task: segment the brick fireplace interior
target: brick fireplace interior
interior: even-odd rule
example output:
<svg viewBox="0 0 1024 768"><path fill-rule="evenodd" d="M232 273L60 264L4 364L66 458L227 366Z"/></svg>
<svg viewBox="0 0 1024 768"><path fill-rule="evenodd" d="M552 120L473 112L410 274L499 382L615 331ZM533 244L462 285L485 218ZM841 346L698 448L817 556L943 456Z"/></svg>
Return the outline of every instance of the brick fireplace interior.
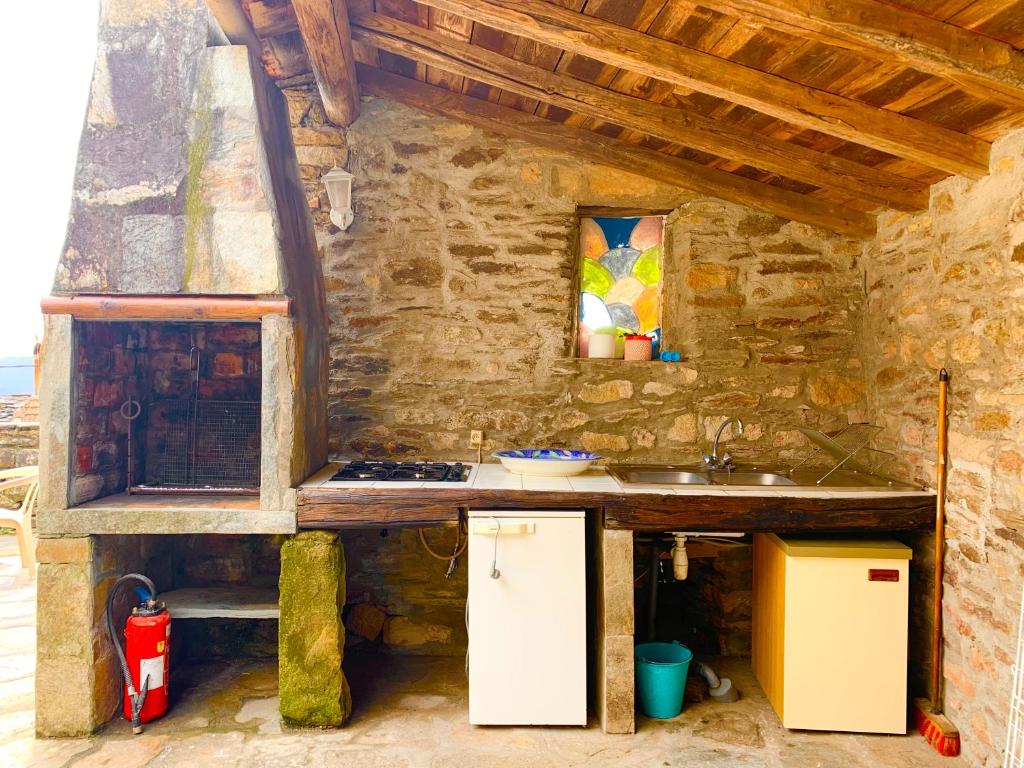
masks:
<svg viewBox="0 0 1024 768"><path fill-rule="evenodd" d="M72 423L73 469L71 500L73 505L132 489L133 493L189 493L258 494L260 479L261 328L258 322L109 322L89 321L76 323L77 363L74 374Z"/></svg>

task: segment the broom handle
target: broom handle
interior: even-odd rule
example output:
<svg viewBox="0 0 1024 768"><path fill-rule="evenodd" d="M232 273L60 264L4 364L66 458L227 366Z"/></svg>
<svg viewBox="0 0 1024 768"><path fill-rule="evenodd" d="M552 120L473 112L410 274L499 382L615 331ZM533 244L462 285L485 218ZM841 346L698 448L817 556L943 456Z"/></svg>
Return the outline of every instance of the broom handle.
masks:
<svg viewBox="0 0 1024 768"><path fill-rule="evenodd" d="M941 689L942 667L942 603L944 556L945 498L947 475L947 433L948 421L947 408L948 372L943 368L939 373L938 430L938 443L936 477L936 510L934 540L935 560L933 594L933 610L931 701L933 713L942 713Z"/></svg>

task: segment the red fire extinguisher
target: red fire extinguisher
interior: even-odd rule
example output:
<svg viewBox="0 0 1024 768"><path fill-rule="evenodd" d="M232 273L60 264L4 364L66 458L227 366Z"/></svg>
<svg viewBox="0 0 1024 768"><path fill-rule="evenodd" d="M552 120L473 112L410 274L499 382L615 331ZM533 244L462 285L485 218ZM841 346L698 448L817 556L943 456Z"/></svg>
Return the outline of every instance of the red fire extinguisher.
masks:
<svg viewBox="0 0 1024 768"><path fill-rule="evenodd" d="M156 590L151 580L139 574L126 574L118 579L109 592L107 602L107 629L118 656L124 681L123 716L132 722L133 733L142 733L142 725L166 714L168 706L170 631L170 616L164 604L156 600ZM122 585L132 581L140 582L144 587L136 589L141 599L125 622L123 633L126 645L123 649L116 633L113 616L113 604L117 591Z"/></svg>

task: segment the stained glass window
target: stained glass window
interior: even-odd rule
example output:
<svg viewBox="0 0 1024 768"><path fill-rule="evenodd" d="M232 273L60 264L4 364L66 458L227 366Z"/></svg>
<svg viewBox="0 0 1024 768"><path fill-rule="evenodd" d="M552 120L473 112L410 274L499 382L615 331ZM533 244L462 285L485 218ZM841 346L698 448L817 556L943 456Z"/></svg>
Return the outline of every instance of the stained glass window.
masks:
<svg viewBox="0 0 1024 768"><path fill-rule="evenodd" d="M662 274L664 218L660 216L636 217L581 217L580 222L580 312L579 355L586 358L589 338L593 333L607 333L613 329L618 334L646 335L651 337L656 355L661 340Z"/></svg>

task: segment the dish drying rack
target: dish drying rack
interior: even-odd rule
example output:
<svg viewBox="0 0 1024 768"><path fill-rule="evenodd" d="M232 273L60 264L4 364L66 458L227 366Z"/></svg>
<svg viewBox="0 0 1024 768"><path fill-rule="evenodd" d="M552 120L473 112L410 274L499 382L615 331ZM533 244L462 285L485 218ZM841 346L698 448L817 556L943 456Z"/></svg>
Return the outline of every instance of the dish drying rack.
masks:
<svg viewBox="0 0 1024 768"><path fill-rule="evenodd" d="M846 469L889 479L879 468L894 458L893 453L869 447L870 442L884 428L868 423L854 423L830 433L804 427L796 428L813 443L816 448L790 469L790 473L807 464L819 456L826 455L832 459L832 464L815 483L820 484L839 469Z"/></svg>

